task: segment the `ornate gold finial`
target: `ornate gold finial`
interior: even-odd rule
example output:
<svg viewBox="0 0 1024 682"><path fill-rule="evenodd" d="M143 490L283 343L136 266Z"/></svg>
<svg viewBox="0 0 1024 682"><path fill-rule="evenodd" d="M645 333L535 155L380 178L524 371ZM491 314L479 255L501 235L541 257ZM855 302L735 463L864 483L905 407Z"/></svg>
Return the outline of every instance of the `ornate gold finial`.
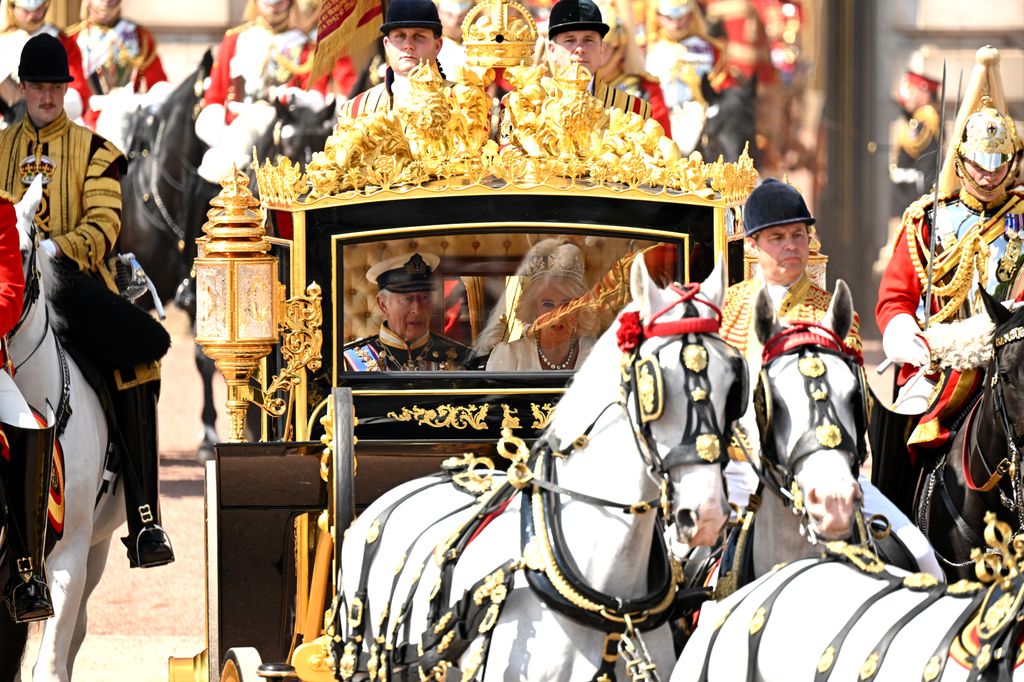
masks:
<svg viewBox="0 0 1024 682"><path fill-rule="evenodd" d="M982 583L992 583L996 581L1007 581L1017 576L1024 558L1024 534L1013 536L1011 527L1007 523L1000 521L994 512L988 511L984 518L985 523L984 538L988 548L974 548L971 552L971 558L975 563L975 574Z"/></svg>
<svg viewBox="0 0 1024 682"><path fill-rule="evenodd" d="M261 168L254 146L252 167L255 173L261 204L265 206L287 206L291 204L305 191L307 184L307 178L298 163L294 163L286 157L282 158L278 164L274 165L267 158Z"/></svg>
<svg viewBox="0 0 1024 682"><path fill-rule="evenodd" d="M532 63L537 39L537 29L531 14L524 6L511 0L484 0L469 11L462 24L463 42L466 52L467 66L484 68L508 67Z"/></svg>

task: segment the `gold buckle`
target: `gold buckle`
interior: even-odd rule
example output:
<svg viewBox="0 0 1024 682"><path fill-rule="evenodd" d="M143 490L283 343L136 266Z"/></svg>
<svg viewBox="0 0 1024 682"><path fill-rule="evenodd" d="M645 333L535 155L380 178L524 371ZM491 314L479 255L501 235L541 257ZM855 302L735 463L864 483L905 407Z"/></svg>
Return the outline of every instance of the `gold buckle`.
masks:
<svg viewBox="0 0 1024 682"><path fill-rule="evenodd" d="M608 663L615 663L618 657L619 645L621 638L621 633L614 632L606 634L603 645L602 656L602 660Z"/></svg>
<svg viewBox="0 0 1024 682"><path fill-rule="evenodd" d="M151 508L149 504L146 504L139 507L138 509L140 516L142 522L147 524L154 522L154 517Z"/></svg>
<svg viewBox="0 0 1024 682"><path fill-rule="evenodd" d="M27 573L33 573L33 562L31 557L21 557L16 560L16 570L18 574Z"/></svg>

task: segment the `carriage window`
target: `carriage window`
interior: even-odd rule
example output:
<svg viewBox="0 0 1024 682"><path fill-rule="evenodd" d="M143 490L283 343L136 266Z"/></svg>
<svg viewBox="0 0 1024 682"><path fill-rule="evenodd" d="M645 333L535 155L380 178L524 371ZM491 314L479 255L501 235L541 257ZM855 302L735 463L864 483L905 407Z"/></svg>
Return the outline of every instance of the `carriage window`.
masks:
<svg viewBox="0 0 1024 682"><path fill-rule="evenodd" d="M582 363L597 337L610 325L615 315L629 299L629 270L635 256L642 251L649 269L656 278L666 282L686 276L681 249L674 243L601 236L559 236L517 233L460 234L344 245L340 289L348 293L343 303L343 372L467 370L510 371L572 370Z"/></svg>

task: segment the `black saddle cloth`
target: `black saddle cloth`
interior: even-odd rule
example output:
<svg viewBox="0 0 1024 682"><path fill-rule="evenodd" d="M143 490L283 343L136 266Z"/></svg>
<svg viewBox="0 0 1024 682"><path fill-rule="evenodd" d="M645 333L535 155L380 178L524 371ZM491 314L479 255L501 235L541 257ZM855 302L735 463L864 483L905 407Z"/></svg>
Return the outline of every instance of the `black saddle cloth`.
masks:
<svg viewBox="0 0 1024 682"><path fill-rule="evenodd" d="M161 324L142 309L111 291L99 280L81 271L73 264L61 264L58 268L61 284L51 300L54 310L65 322L58 332L59 336L98 367L109 370L129 368L161 359L170 347L170 336Z"/></svg>

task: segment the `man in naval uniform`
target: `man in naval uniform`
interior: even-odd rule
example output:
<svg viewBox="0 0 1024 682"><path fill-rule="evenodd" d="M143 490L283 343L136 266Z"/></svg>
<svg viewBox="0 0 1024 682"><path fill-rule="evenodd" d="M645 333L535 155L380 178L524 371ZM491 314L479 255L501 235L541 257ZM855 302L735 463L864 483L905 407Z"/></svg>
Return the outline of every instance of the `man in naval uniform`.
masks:
<svg viewBox="0 0 1024 682"><path fill-rule="evenodd" d="M81 56L77 43L54 25L45 21L51 0L2 0L0 11L0 94L10 105L21 99L17 89L19 63L23 47L29 38L42 33L46 33L59 39L69 56L72 80L65 96L64 108L68 118L75 120L87 114L89 109L90 90L83 72Z"/></svg>
<svg viewBox="0 0 1024 682"><path fill-rule="evenodd" d="M3 342L0 346L0 487L0 506L5 507L5 538L9 577L2 594L3 603L16 623L45 619L54 615L43 562L48 524L48 510L55 428L41 426L11 376L12 367ZM6 193L0 191L0 336L5 338L17 324L22 312L25 288L15 207Z"/></svg>
<svg viewBox="0 0 1024 682"><path fill-rule="evenodd" d="M728 288L722 309L721 337L745 354L751 387L755 385L761 369L762 346L755 333L754 321L757 296L766 287L781 322L822 322L833 296L811 282L806 272L809 255L810 230L815 221L798 190L791 185L774 179L767 179L751 193L744 207L745 249L757 257L758 275ZM893 531L915 557L920 568L941 578L942 572L928 544L912 522L887 499L862 475L858 480L864 495L864 515L883 514L889 521ZM730 501L741 508L746 506L750 494L756 490L759 481L751 466L740 453L730 448L731 459L726 468ZM748 406L736 434L744 451L757 462L760 450L759 436L753 409ZM863 346L859 331L859 317L854 313L853 325L843 343L849 353L860 358Z"/></svg>
<svg viewBox="0 0 1024 682"><path fill-rule="evenodd" d="M82 69L93 95L107 95L116 89L123 89L136 94L144 94L156 84L168 81L156 48L156 42L151 32L138 24L122 17L120 0L83 0L81 7L81 22L69 27L66 32L77 44L82 56ZM93 128L99 113L96 105L85 117L86 122Z"/></svg>
<svg viewBox="0 0 1024 682"><path fill-rule="evenodd" d="M385 20L380 29L383 36L383 44L387 65L384 81L354 96L345 104L340 115L354 118L361 115L394 109L410 91L409 72L424 60L438 66L438 56L443 44L442 27L437 8L431 0L394 0L388 6Z"/></svg>
<svg viewBox="0 0 1024 682"><path fill-rule="evenodd" d="M463 369L472 349L430 331L430 324L433 313L433 273L440 261L437 255L426 253L407 253L383 261L368 269L367 279L378 286L377 302L385 317L378 334L349 343L344 348L343 355L347 371L418 371Z"/></svg>
<svg viewBox="0 0 1024 682"><path fill-rule="evenodd" d="M1023 284L1021 273L1024 220L1024 191L1017 184L1023 146L1012 119L984 97L970 116L951 155L961 187L957 193L939 193L931 292L927 316L924 299L928 284L930 241L933 228L933 194L924 195L906 210L891 258L880 282L876 316L887 358L901 367L898 382L902 386L932 364L930 349L921 332L926 320L932 325L985 313L977 294L978 282L999 301L1020 300ZM920 456L944 447L952 435L947 424L979 389L983 372L976 369L964 371L951 370L929 378L943 383L913 432L909 443L912 461L921 462ZM915 382L902 391L901 401L912 393ZM924 391L919 400L924 410L928 391ZM964 104L972 105L969 93Z"/></svg>
<svg viewBox="0 0 1024 682"><path fill-rule="evenodd" d="M40 234L40 257L50 257L65 283L53 304L66 323L62 336L85 370L105 385L110 394L117 431L110 436L119 454L125 497L129 535L124 539L131 566L151 567L173 562L173 551L160 522L158 499L158 458L156 412L160 375L159 360L169 347L170 339L163 327L145 312L119 295L114 268L109 260L120 230L121 209L120 176L126 164L122 155L109 141L69 121L63 109L64 95L71 79L67 54L59 40L43 32L25 43L19 68L20 88L28 109L24 120L0 132L0 189L19 199L36 176L43 175L43 198L34 219Z"/></svg>
<svg viewBox="0 0 1024 682"><path fill-rule="evenodd" d="M251 161L252 147L273 122L276 114L272 101L283 100L315 110L323 109L330 76L326 75L314 82L310 82L311 62L315 46L307 33L293 26L291 22L292 0L249 0L245 14L247 22L228 31L216 51L210 79L195 126L198 137L210 146L198 170L201 177L215 184L234 167L245 170Z"/></svg>

